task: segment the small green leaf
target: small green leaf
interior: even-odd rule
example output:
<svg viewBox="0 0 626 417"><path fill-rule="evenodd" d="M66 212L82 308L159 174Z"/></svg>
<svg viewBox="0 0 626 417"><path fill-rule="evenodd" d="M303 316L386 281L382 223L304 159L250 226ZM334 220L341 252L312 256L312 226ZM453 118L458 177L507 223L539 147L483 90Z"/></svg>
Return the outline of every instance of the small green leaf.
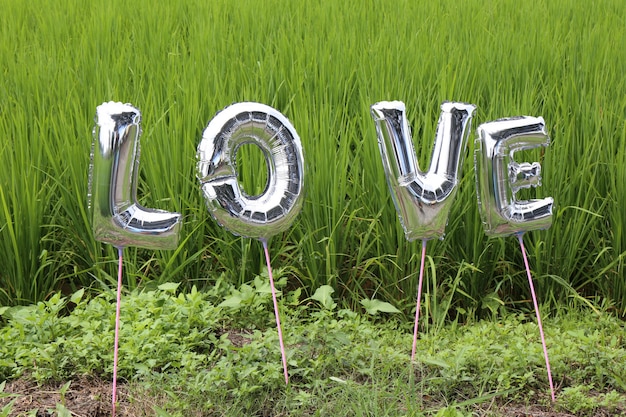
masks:
<svg viewBox="0 0 626 417"><path fill-rule="evenodd" d="M55 411L56 411L58 417L72 417L72 415L70 411L63 405L59 403L57 403Z"/></svg>
<svg viewBox="0 0 626 417"><path fill-rule="evenodd" d="M311 298L316 301L320 302L323 308L327 309L332 310L336 307L336 303L334 303L332 296L334 289L329 285L321 285L315 292Z"/></svg>
<svg viewBox="0 0 626 417"><path fill-rule="evenodd" d="M298 287L296 290L292 291L289 293L287 298L290 305L299 305L300 301L300 297L302 292L302 288Z"/></svg>
<svg viewBox="0 0 626 417"><path fill-rule="evenodd" d="M59 389L59 391L62 397L68 392L71 385L72 381L70 380Z"/></svg>
<svg viewBox="0 0 626 417"><path fill-rule="evenodd" d="M165 283L158 286L158 289L165 292L175 292L178 287L181 284L177 283Z"/></svg>
<svg viewBox="0 0 626 417"><path fill-rule="evenodd" d="M454 407L455 406L450 406L439 410L435 416L436 417L465 417L465 415Z"/></svg>
<svg viewBox="0 0 626 417"><path fill-rule="evenodd" d="M337 382L342 384L346 384L347 382L347 381L337 377L332 376L328 378L335 382Z"/></svg>
<svg viewBox="0 0 626 417"><path fill-rule="evenodd" d="M153 406L153 409L158 417L172 417L172 415L168 413L163 409L157 406Z"/></svg>
<svg viewBox="0 0 626 417"><path fill-rule="evenodd" d="M450 368L450 364L442 360L434 358L425 358L420 360L427 365L439 366L437 367L446 368Z"/></svg>
<svg viewBox="0 0 626 417"><path fill-rule="evenodd" d="M271 288L270 284L269 279L267 281L260 277L261 276L256 276L254 279L254 283L256 290L257 293L262 294L271 294Z"/></svg>
<svg viewBox="0 0 626 417"><path fill-rule="evenodd" d="M242 298L238 295L234 295L225 299L223 302L218 305L218 307L219 307L239 308L241 306L242 302Z"/></svg>
<svg viewBox="0 0 626 417"><path fill-rule="evenodd" d="M482 299L482 309L488 309L492 314L496 314L501 306L504 306L504 302L500 298L496 291L488 294Z"/></svg>
<svg viewBox="0 0 626 417"><path fill-rule="evenodd" d="M364 307L367 313L372 315L376 315L380 312L391 313L400 313L399 310L389 303L374 299L364 299L360 301Z"/></svg>
<svg viewBox="0 0 626 417"><path fill-rule="evenodd" d="M0 417L7 417L11 414L14 403L18 400L16 399L14 399L0 409Z"/></svg>
<svg viewBox="0 0 626 417"><path fill-rule="evenodd" d="M81 301L83 296L84 296L85 289L83 288L81 288L81 289L77 291L71 296L70 301L75 304L77 304Z"/></svg>

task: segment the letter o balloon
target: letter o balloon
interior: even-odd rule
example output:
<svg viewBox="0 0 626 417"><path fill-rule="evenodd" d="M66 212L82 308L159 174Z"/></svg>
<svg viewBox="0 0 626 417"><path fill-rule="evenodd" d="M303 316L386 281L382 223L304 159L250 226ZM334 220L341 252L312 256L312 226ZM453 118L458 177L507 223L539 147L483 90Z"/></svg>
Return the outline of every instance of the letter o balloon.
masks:
<svg viewBox="0 0 626 417"><path fill-rule="evenodd" d="M243 102L234 104L217 113L203 132L202 139L197 149L197 177L209 211L218 223L236 235L267 240L271 236L284 231L290 227L302 206L304 179L304 160L301 142L296 130L285 116L271 107L260 103ZM264 191L259 195L250 196L241 189L237 176L236 155L241 146L247 144L256 145L263 151L267 169L267 181Z"/></svg>

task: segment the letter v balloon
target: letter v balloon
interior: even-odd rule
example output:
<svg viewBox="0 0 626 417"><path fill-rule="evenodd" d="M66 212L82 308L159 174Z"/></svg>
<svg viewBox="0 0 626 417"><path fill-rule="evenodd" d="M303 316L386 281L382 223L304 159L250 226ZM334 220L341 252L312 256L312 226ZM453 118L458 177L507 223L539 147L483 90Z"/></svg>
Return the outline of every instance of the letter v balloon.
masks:
<svg viewBox="0 0 626 417"><path fill-rule="evenodd" d="M456 102L444 102L442 106L430 166L427 172L421 172L417 161L406 116L404 103L398 101L377 103L371 106L371 113L376 125L379 148L386 177L401 225L404 229L407 240L422 239L422 249L416 306L412 352L411 359L415 359L421 296L427 240L437 237L443 237L450 209L457 186L474 110L475 105Z"/></svg>
<svg viewBox="0 0 626 417"><path fill-rule="evenodd" d="M379 146L386 177L401 224L404 229L407 240L430 239L443 236L449 212L456 190L475 106L471 104L448 102L442 104L430 166L426 173L420 170L414 149L404 103L398 101L377 103L371 106L371 112L375 122Z"/></svg>

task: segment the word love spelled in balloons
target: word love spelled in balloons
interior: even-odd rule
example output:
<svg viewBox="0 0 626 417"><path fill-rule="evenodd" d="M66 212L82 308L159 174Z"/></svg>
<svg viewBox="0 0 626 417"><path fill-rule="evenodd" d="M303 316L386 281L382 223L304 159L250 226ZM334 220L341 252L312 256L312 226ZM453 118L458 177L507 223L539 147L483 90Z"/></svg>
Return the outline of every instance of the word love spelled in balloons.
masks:
<svg viewBox="0 0 626 417"><path fill-rule="evenodd" d="M442 103L430 168L424 173L419 169L406 116L404 102L378 102L371 106L371 113L375 123L380 151L387 181L407 240L443 238L451 203L454 198L475 105L453 102ZM514 152L550 145L543 118L522 116L502 119L481 124L478 128L475 150L475 171L479 209L485 232L490 236L502 236L551 227L553 199L549 197L542 199L525 201L516 199L516 194L520 189L539 186L541 182L541 167L539 163L517 163L513 158Z"/></svg>
<svg viewBox="0 0 626 417"><path fill-rule="evenodd" d="M197 174L209 211L219 224L241 236L264 239L288 229L301 209L304 177L302 145L296 131L286 117L271 107L258 103L236 103L218 113L205 129L197 151ZM449 212L456 190L475 106L469 103L447 102L442 104L430 167L426 173L419 170L403 102L378 102L371 106L385 173L407 240L439 238L443 236ZM96 239L120 247L132 245L156 249L173 248L177 245L181 219L179 214L144 208L136 202L137 175L139 160L140 112L130 104L107 102L98 107L90 173L90 200ZM518 163L513 159L514 152L550 145L543 118L525 116L502 119L482 124L477 129L475 159L476 181L479 208L485 232L491 236L502 236L551 227L553 199L549 197L524 201L516 199L516 194L520 189L539 186L541 182L541 167L539 163ZM239 186L234 156L243 144L254 144L264 152L268 173L265 191L259 196L248 196Z"/></svg>
<svg viewBox="0 0 626 417"><path fill-rule="evenodd" d="M241 236L266 239L289 228L301 208L304 173L303 153L300 139L288 119L276 110L260 103L237 103L219 112L206 127L197 151L197 174L209 211L220 225ZM180 229L181 214L141 207L136 200L141 115L138 109L129 104L107 102L97 107L96 124L90 169L89 194L95 239L122 248L130 245L152 249L172 249L177 246ZM265 191L259 196L248 196L239 186L235 163L237 151L245 144L254 144L263 151L268 172Z"/></svg>
<svg viewBox="0 0 626 417"><path fill-rule="evenodd" d="M288 384L288 369L267 243L268 238L289 228L301 208L304 173L303 153L300 138L287 118L271 107L258 103L237 103L219 112L206 127L197 150L197 177L209 211L219 224L237 235L259 239L263 243L271 287L285 378ZM443 237L449 212L457 187L475 105L456 102L442 103L430 168L423 173L418 166L403 102L378 102L370 107L375 124L384 171L407 240L422 239L422 254L419 279L412 353L415 357L421 293L427 239ZM114 359L113 409L115 413L118 338L122 273L122 248L129 245L158 249L169 249L177 247L181 216L177 213L145 208L136 202L136 193L139 158L140 112L130 104L107 102L98 107L90 169L89 194L95 238L119 248L119 262ZM518 151L550 145L543 118L525 116L502 119L482 124L477 129L475 157L476 185L480 213L485 232L492 237L517 234L523 253L540 330L553 401L554 391L539 312L522 239L522 232L551 227L553 198L518 200L515 195L520 189L540 186L541 180L540 163L517 163L512 156ZM258 196L247 195L240 187L235 162L238 150L244 144L254 144L263 151L267 169L266 189Z"/></svg>

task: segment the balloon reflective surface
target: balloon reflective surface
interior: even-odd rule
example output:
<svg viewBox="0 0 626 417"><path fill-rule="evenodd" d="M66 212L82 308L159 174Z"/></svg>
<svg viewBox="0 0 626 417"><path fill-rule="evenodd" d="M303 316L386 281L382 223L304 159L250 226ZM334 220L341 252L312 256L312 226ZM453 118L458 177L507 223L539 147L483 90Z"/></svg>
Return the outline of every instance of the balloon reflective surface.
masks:
<svg viewBox="0 0 626 417"><path fill-rule="evenodd" d="M151 249L173 249L177 247L180 228L180 214L160 210L143 208L136 201L137 180L139 161L139 137L141 133L140 123L141 117L139 110L128 104L108 102L97 107L96 122L90 170L89 195L93 219L93 229L96 240L111 244L117 247L136 246Z"/></svg>
<svg viewBox="0 0 626 417"><path fill-rule="evenodd" d="M539 163L516 163L513 158L515 152L549 145L550 141L543 118L523 116L498 120L482 124L478 127L475 151L475 161L477 192L479 209L486 234L492 236L504 236L527 231L550 228L552 221L553 198L548 198L517 201L516 194L520 189L541 186L541 167Z"/></svg>
<svg viewBox="0 0 626 417"><path fill-rule="evenodd" d="M376 125L379 146L386 177L399 218L408 240L427 239L443 236L449 212L457 186L474 110L475 106L471 104L452 102L443 102L429 169L426 173L420 171L412 142L411 135L406 116L404 103L398 101L377 103L371 106L371 113Z"/></svg>
<svg viewBox="0 0 626 417"><path fill-rule="evenodd" d="M197 174L208 209L217 222L235 234L247 237L266 239L287 229L292 223L299 212L302 204L304 174L303 169L304 160L300 139L294 128L286 117L276 110L266 105L258 103L245 102L232 105L219 112L210 122L204 132L197 150ZM264 154L267 168L267 183L263 193L255 196L247 195L239 186L235 159L238 149L244 144L253 144L259 147Z"/></svg>

